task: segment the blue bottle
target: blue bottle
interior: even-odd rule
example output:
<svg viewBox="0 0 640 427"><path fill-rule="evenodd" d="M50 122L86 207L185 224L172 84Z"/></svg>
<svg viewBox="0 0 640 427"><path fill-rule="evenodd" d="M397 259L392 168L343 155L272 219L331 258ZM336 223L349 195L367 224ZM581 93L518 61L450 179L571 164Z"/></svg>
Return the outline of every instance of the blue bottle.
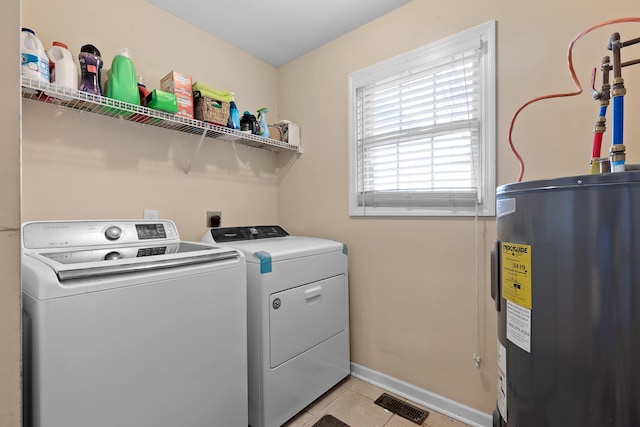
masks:
<svg viewBox="0 0 640 427"><path fill-rule="evenodd" d="M234 129L239 130L240 128L240 121L239 112L233 98L230 102L229 118L228 123L228 127Z"/></svg>

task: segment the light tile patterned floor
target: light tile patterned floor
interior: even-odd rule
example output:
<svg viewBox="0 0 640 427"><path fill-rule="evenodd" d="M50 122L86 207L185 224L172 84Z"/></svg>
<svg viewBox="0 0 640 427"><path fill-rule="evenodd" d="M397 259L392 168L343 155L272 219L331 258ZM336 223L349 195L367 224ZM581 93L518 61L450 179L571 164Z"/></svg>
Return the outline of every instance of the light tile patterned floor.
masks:
<svg viewBox="0 0 640 427"><path fill-rule="evenodd" d="M374 385L354 377L350 376L323 395L295 417L284 425L284 427L310 427L326 414L330 414L353 427L416 427L416 424L378 406L374 402L381 394L387 391ZM426 427L468 427L467 425L430 409L422 407L408 400L408 403L428 411L429 415L422 425ZM407 401L406 399L396 396L403 401Z"/></svg>

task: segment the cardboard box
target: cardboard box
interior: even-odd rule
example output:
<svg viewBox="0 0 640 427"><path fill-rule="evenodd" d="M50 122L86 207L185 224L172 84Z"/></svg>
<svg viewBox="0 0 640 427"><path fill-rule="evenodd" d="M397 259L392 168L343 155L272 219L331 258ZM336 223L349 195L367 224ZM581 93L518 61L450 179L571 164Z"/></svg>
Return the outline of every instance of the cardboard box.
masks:
<svg viewBox="0 0 640 427"><path fill-rule="evenodd" d="M171 72L160 80L160 89L175 94L177 98L178 106L178 112L175 114L181 116L188 118L194 118L194 107L192 91L192 80L191 76L174 71Z"/></svg>

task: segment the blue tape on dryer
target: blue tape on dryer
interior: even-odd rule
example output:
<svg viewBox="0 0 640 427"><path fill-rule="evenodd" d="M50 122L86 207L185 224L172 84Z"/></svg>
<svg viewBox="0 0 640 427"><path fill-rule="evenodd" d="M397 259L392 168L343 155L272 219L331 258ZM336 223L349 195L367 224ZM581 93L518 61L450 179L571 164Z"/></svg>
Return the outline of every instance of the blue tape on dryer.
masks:
<svg viewBox="0 0 640 427"><path fill-rule="evenodd" d="M260 260L260 274L263 274L272 272L272 262L270 253L269 253L265 251L258 251L253 254L254 256Z"/></svg>

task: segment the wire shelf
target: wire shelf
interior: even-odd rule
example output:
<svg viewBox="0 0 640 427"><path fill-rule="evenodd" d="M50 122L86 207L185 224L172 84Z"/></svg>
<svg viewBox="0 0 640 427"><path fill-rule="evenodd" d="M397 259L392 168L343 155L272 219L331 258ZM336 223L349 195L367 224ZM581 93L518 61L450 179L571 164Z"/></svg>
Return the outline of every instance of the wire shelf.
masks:
<svg viewBox="0 0 640 427"><path fill-rule="evenodd" d="M284 151L301 152L300 147L283 142L196 120L190 119L156 110L77 90L67 88L22 76L22 94L25 99L51 104L68 109L121 119L140 124L148 125L225 141L248 146L277 152Z"/></svg>

